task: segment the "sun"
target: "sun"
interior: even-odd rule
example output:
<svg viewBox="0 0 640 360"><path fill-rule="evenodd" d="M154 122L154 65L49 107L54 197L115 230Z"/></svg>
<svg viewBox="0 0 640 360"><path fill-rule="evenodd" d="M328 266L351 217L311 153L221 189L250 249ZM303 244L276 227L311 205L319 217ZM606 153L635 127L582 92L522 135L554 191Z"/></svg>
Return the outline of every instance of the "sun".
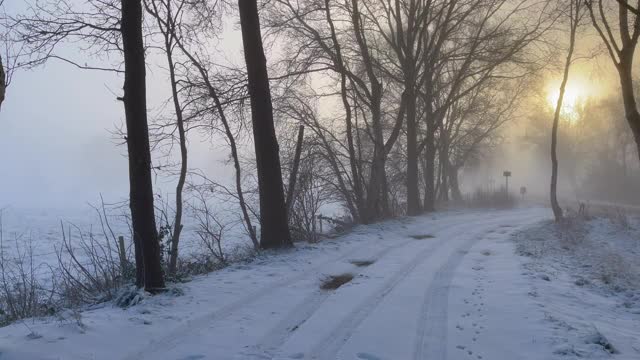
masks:
<svg viewBox="0 0 640 360"><path fill-rule="evenodd" d="M586 80L579 78L572 80L570 79L566 86L562 104L561 115L570 121L576 120L579 115L579 111L584 104L593 94L592 88ZM547 87L547 95L546 99L549 105L555 110L559 96L559 91L560 81L552 81Z"/></svg>

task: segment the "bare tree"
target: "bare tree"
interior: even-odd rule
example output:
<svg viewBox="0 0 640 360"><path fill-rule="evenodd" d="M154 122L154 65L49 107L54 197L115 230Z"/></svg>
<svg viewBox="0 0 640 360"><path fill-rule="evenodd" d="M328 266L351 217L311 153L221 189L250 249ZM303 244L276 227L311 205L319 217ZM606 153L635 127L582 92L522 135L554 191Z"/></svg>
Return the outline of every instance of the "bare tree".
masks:
<svg viewBox="0 0 640 360"><path fill-rule="evenodd" d="M629 1L617 0L617 19L612 14L616 10L611 2L600 0L585 0L593 25L600 37L615 67L618 72L625 112L628 123L634 135L639 157L640 157L640 113L637 106L633 83L633 63L635 52L640 36L640 17L637 10L640 6L640 2L634 7L629 5ZM617 34L610 17L614 17L613 21L617 20Z"/></svg>
<svg viewBox="0 0 640 360"><path fill-rule="evenodd" d="M180 236L183 228L182 218L183 214L183 195L187 174L188 164L187 131L184 116L184 106L179 95L178 80L176 69L177 65L175 60L176 42L176 24L183 15L184 1L177 1L175 5L172 0L145 0L144 3L147 11L156 21L157 29L161 35L163 43L163 51L166 57L173 108L175 115L175 126L177 130L180 153L180 168L175 197L175 213L170 246L168 269L169 274L175 274L179 249Z"/></svg>
<svg viewBox="0 0 640 360"><path fill-rule="evenodd" d="M264 52L257 4L257 0L239 0L240 19L248 78L249 92L251 99L253 131L258 177L258 183L260 196L261 248L276 248L287 247L292 245L289 231L278 145L273 118L273 112L267 67L267 63Z"/></svg>
<svg viewBox="0 0 640 360"><path fill-rule="evenodd" d="M3 102L5 98L6 88L6 77L4 67L2 61L2 56L0 53L0 109Z"/></svg>
<svg viewBox="0 0 640 360"><path fill-rule="evenodd" d="M286 202L288 218L291 219L291 208L293 203L296 190L296 185L298 178L298 174L303 143L304 137L304 125L300 125L297 138L294 158L292 162L292 168L290 172L289 182L287 190Z"/></svg>
<svg viewBox="0 0 640 360"><path fill-rule="evenodd" d="M199 27L186 31L184 35L174 37L176 44L187 58L194 69L196 76L190 75L188 81L190 87L201 88L204 94L205 101L213 101L213 108L205 104L204 109L197 109L194 116L201 115L204 111L216 115L222 124L222 131L229 145L233 162L235 173L235 181L236 195L242 214L244 226L251 239L255 248L258 249L260 245L251 220L250 210L246 201L242 183L242 168L240 160L240 155L236 139L231 122L227 115L223 101L220 96L220 92L213 83L209 69L211 65L203 55L199 55L193 50L188 47L186 35L197 38L196 32L200 31ZM233 96L224 102L227 104L244 100L244 96L233 97ZM182 33L179 23L173 25L175 33ZM246 83L244 73L240 79L234 82L244 84ZM195 99L187 100L190 102L196 102L199 96L196 94ZM231 89L226 92L235 93ZM196 81L198 75L201 81Z"/></svg>
<svg viewBox="0 0 640 360"><path fill-rule="evenodd" d="M559 95L554 114L552 130L551 150L552 172L550 187L550 199L554 216L557 222L563 218L563 212L558 202L557 195L558 167L557 149L558 129L566 87L569 77L570 68L573 60L573 56L575 48L577 30L580 24L583 13L582 9L585 3L581 0L572 0L569 5L568 11L569 27L569 47L564 67L563 76L559 91Z"/></svg>
<svg viewBox="0 0 640 360"><path fill-rule="evenodd" d="M136 284L150 291L157 291L165 287L155 217L146 103L145 52L143 37L142 10L141 0L92 0L80 7L66 0L52 1L43 0L30 7L30 14L23 14L12 20L10 27L16 34L16 40L26 48L25 61L20 65L26 67L39 65L51 59L61 60L82 69L97 70L124 73L124 95L121 99L124 103L127 133L126 138L128 152L131 214L136 257ZM121 64L109 66L93 66L56 54L57 47L65 41L79 41L87 46L83 48L99 58L107 53L116 53L118 59L123 59L124 71L119 68Z"/></svg>
<svg viewBox="0 0 640 360"><path fill-rule="evenodd" d="M379 61L381 50L376 38L377 33L371 31L372 20L367 11L368 4L360 1L337 2L308 0L303 2L295 2L288 0L279 0L274 3L268 18L268 28L272 35L285 35L293 43L283 60L287 73L308 75L322 72L328 75L338 75L338 93L318 94L319 97L339 95L344 109L343 117L345 145L331 151L339 151L331 156L335 160L342 159L345 151L349 171L343 172L341 162L335 163L336 177L349 186L351 195L346 198L347 206L354 219L366 224L390 216L386 170L386 159L400 134L403 116L388 116L396 111L400 113L403 106L398 109L394 106L388 110L383 108L385 92ZM387 133L389 121L391 130Z"/></svg>
<svg viewBox="0 0 640 360"><path fill-rule="evenodd" d="M134 243L139 246L142 254L142 265L144 269L143 283L138 279L138 286L144 285L145 290L153 292L163 289L165 285L161 261L160 247L155 220L155 214L153 188L151 170L151 158L147 118L146 97L146 68L142 27L142 0L122 0L122 13L121 28L124 58L124 69L125 73L123 102L125 107L129 166L130 202L133 229Z"/></svg>
<svg viewBox="0 0 640 360"><path fill-rule="evenodd" d="M9 69L10 53L10 49L11 47L7 38L9 29L8 29L3 25L6 14L0 13L0 44L2 44L2 47L0 47L0 110L5 99L6 94L6 90L9 84L11 77L11 70ZM4 4L4 0L0 0L0 9L2 9ZM4 61L2 60L4 55Z"/></svg>

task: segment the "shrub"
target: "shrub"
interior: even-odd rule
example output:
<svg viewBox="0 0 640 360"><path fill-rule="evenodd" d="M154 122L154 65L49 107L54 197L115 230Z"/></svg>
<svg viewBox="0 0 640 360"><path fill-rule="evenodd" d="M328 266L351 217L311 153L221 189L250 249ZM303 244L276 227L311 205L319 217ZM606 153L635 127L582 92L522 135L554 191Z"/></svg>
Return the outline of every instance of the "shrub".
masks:
<svg viewBox="0 0 640 360"><path fill-rule="evenodd" d="M499 190L489 190L478 188L470 195L468 195L466 200L467 206L474 208L514 208L517 204L517 198L512 194L507 192L502 188Z"/></svg>
<svg viewBox="0 0 640 360"><path fill-rule="evenodd" d="M51 281L51 286L44 286L42 273L48 269L46 267L37 265L34 260L33 246L30 238L25 240L21 235L16 235L13 242L16 248L16 256L9 258L5 253L5 240L3 234L1 212L0 215L0 326L4 326L14 321L26 318L46 315L54 312L53 297L55 290L55 281ZM26 246L20 245L26 243Z"/></svg>

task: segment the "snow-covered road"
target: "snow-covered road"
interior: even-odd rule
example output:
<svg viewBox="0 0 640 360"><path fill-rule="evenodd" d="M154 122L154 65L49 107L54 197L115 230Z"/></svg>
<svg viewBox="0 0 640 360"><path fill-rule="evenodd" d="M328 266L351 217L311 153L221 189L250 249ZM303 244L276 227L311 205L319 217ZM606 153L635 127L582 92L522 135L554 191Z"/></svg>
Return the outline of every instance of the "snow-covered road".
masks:
<svg viewBox="0 0 640 360"><path fill-rule="evenodd" d="M548 217L548 210L540 208L524 208L508 211L469 211L451 212L358 228L347 236L315 245L299 246L289 253L260 256L254 263L236 265L184 285L184 296L163 295L148 299L140 305L124 310L109 306L84 312L80 322L56 321L28 323L30 330L18 323L0 330L0 359L328 359L396 360L493 359L548 359L551 353L552 330L544 313L530 295L531 279L523 275L510 235ZM330 275L353 274L354 279L336 290L320 290L321 281ZM37 338L26 336L32 331L38 334Z"/></svg>

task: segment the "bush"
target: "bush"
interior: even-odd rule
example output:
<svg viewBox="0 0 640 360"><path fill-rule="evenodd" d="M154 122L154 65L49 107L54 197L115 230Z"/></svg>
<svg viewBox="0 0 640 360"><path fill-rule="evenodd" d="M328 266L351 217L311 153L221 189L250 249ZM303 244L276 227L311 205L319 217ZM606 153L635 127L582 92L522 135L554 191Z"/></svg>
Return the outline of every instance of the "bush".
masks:
<svg viewBox="0 0 640 360"><path fill-rule="evenodd" d="M2 224L0 215L0 326L4 326L14 321L26 318L53 314L55 307L53 303L53 297L56 282L52 280L51 286L45 286L41 272L49 270L43 266L38 266L34 261L32 242L28 238L26 247L21 246L25 241L17 234L14 240L16 248L16 257L8 258L4 251L5 242L3 237Z"/></svg>
<svg viewBox="0 0 640 360"><path fill-rule="evenodd" d="M486 190L478 187L472 194L467 196L466 202L467 206L474 208L514 208L517 204L517 198L512 194L506 192L504 188L497 190Z"/></svg>
<svg viewBox="0 0 640 360"><path fill-rule="evenodd" d="M102 238L91 232L86 234L77 226L69 224L65 233L64 225L62 229L62 245L56 250L58 261L58 276L61 296L61 300L64 306L76 306L89 303L103 302L113 299L122 287L133 280L124 275L127 271L129 261L124 261L127 265L123 268L117 244L113 244L108 238ZM76 244L71 242L75 234Z"/></svg>

